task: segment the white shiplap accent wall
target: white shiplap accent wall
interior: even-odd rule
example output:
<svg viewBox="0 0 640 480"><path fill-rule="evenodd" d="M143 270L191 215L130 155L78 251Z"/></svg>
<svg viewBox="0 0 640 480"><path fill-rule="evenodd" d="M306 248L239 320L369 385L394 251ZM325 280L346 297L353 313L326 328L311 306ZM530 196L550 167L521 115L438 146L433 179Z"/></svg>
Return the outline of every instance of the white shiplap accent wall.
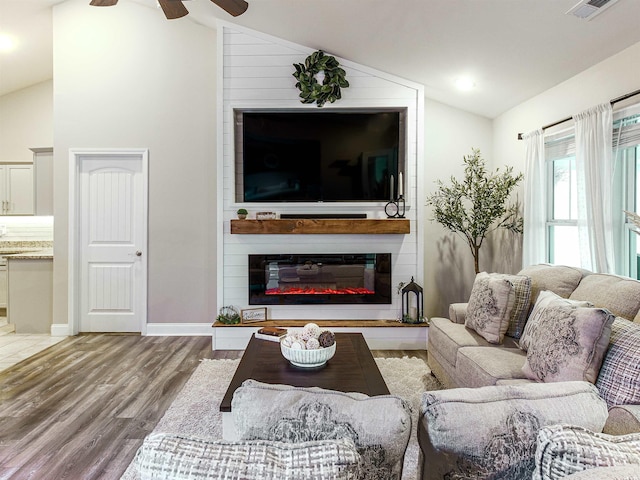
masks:
<svg viewBox="0 0 640 480"><path fill-rule="evenodd" d="M235 202L235 176L233 110L237 108L285 108L318 109L316 105L303 105L299 100L293 76L293 64L301 62L315 50L225 22L219 22L219 85L223 86L218 100L223 109L218 112L218 134L218 262L218 308L227 305L248 308L248 255L252 253L392 253L392 285L414 278L421 285L423 280L422 193L416 179L421 177L422 159L423 87L398 78L336 57L346 72L351 87L343 90L343 98L334 104L326 104L325 109L376 107L407 107L407 167L405 173L406 218L410 219L411 233L407 235L230 235L230 220L236 217L236 210L243 205L253 217L256 211L274 211L279 213L367 213L369 218L385 218L382 202L327 204L240 204ZM269 306L268 318L276 319L397 319L401 302L394 289L394 303L390 305L327 305Z"/></svg>

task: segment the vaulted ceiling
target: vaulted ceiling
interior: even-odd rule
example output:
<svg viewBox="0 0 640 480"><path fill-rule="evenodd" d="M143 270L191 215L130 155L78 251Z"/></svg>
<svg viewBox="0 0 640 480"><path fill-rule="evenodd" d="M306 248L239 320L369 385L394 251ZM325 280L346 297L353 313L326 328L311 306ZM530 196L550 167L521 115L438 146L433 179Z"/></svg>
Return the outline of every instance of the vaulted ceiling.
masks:
<svg viewBox="0 0 640 480"><path fill-rule="evenodd" d="M250 0L247 12L234 19L208 0L184 1L190 14L173 22L196 22L214 28L218 18L261 31L423 84L427 97L473 113L492 118L640 41L640 0L621 0L589 21L565 14L579 0ZM0 95L52 78L52 45L51 6L66 0L0 0L0 33L10 33L19 39L18 50L8 54L0 54ZM468 92L459 92L453 83L461 75L473 76L475 88ZM133 2L155 8L155 0L121 0L117 8L125 2ZM89 0L67 0L86 3L86 8L105 8L89 6Z"/></svg>

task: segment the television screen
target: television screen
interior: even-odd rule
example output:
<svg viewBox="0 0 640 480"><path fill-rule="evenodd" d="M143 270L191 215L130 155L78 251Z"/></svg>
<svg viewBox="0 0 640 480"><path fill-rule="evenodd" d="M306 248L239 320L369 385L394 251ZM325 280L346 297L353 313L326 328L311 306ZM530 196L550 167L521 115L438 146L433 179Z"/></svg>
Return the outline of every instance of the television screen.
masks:
<svg viewBox="0 0 640 480"><path fill-rule="evenodd" d="M319 202L386 201L390 200L390 182L393 174L395 193L404 149L403 110L385 110L279 111L236 111L236 133L241 135L236 144L237 200L241 202Z"/></svg>

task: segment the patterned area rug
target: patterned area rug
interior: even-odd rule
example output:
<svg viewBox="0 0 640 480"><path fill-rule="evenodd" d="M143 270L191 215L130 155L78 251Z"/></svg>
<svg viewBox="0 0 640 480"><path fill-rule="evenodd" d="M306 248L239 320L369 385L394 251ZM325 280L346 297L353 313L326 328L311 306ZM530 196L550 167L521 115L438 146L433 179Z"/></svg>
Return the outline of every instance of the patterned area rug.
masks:
<svg viewBox="0 0 640 480"><path fill-rule="evenodd" d="M219 404L240 360L224 360L203 360L153 431L222 439L222 425ZM421 392L442 389L438 381L430 374L430 370L424 361L418 358L403 358L375 358L379 369L391 393L402 397L413 405L413 434L405 456L403 480L413 480L417 479L418 455L419 449L416 436L416 429ZM137 476L132 464L121 478L125 480L136 480Z"/></svg>

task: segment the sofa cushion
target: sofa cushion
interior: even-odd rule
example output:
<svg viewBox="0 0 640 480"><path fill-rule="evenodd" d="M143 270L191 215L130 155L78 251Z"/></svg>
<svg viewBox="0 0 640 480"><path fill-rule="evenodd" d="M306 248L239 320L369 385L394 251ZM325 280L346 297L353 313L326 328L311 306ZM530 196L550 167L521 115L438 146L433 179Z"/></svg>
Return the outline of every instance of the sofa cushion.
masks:
<svg viewBox="0 0 640 480"><path fill-rule="evenodd" d="M605 466L616 466L635 465L640 472L640 433L620 436L614 436L593 432L581 427L570 425L555 425L542 428L538 435L533 480L556 480L587 469Z"/></svg>
<svg viewBox="0 0 640 480"><path fill-rule="evenodd" d="M540 292L546 290L554 292L563 298L568 298L588 272L581 269L572 267L555 265L539 264L526 267L517 274L527 276L531 278L531 305L535 303Z"/></svg>
<svg viewBox="0 0 640 480"><path fill-rule="evenodd" d="M640 325L617 316L612 326L609 348L605 357L596 383L601 395L609 406L631 404L640 404Z"/></svg>
<svg viewBox="0 0 640 480"><path fill-rule="evenodd" d="M439 354L451 365L456 366L458 348L465 346L481 346L486 347L495 345L491 344L474 331L460 324L453 323L448 319L435 317L430 320L429 335L428 342L432 349L437 349ZM514 340L509 337L505 337L503 345L511 347L516 345Z"/></svg>
<svg viewBox="0 0 640 480"><path fill-rule="evenodd" d="M465 325L475 331L490 343L500 344L509 326L510 319L514 310L515 300L515 291L513 283L503 275L480 272L476 276L469 299L465 321Z"/></svg>
<svg viewBox="0 0 640 480"><path fill-rule="evenodd" d="M565 299L549 302L546 308L540 310L538 315L530 319L525 329L527 335L528 345L526 361L522 369L526 377L537 381L548 382L583 380L595 383L608 345L614 316L607 309L580 307L567 304Z"/></svg>
<svg viewBox="0 0 640 480"><path fill-rule="evenodd" d="M521 379L526 377L521 370L527 354L518 348L506 348L496 347L492 348L480 347L463 347L459 349L456 367L456 372L461 384L467 387L477 387L493 385L500 379Z"/></svg>
<svg viewBox="0 0 640 480"><path fill-rule="evenodd" d="M580 300L587 300L593 303L597 307L604 307L611 311L614 315L622 317L629 320L633 320L640 308L640 281L634 280L627 277L605 274L592 274L585 276L569 298Z"/></svg>
<svg viewBox="0 0 640 480"><path fill-rule="evenodd" d="M404 456L411 433L411 408L401 397L391 395L370 397L359 393L345 393L317 388L302 388L283 385L270 385L247 379L235 392L232 401L232 414L236 431L242 440L260 439L295 443L316 440L346 438L352 439L363 460L363 479L401 479Z"/></svg>
<svg viewBox="0 0 640 480"><path fill-rule="evenodd" d="M553 302L578 307L591 307L594 305L587 301L570 300L562 297L552 291L545 290L540 292L532 309L528 320L520 339L518 343L519 347L524 350L528 350L531 338L530 335L534 328L537 328L541 316L545 316L547 307Z"/></svg>
<svg viewBox="0 0 640 480"><path fill-rule="evenodd" d="M425 478L529 480L533 471L537 432L543 426L567 422L597 431L601 431L607 416L606 403L600 398L594 385L584 382L564 382L555 384L530 383L525 385L464 388L428 392L423 395L421 407L421 433L419 439L424 455L424 471L429 471Z"/></svg>
<svg viewBox="0 0 640 480"><path fill-rule="evenodd" d="M141 480L197 480L202 479L285 480L315 480L319 478L339 480L356 480L360 478L361 458L352 440L347 438L299 443L287 443L264 441L240 441L236 442L186 437L172 434L152 434L146 438L137 453L134 461Z"/></svg>

